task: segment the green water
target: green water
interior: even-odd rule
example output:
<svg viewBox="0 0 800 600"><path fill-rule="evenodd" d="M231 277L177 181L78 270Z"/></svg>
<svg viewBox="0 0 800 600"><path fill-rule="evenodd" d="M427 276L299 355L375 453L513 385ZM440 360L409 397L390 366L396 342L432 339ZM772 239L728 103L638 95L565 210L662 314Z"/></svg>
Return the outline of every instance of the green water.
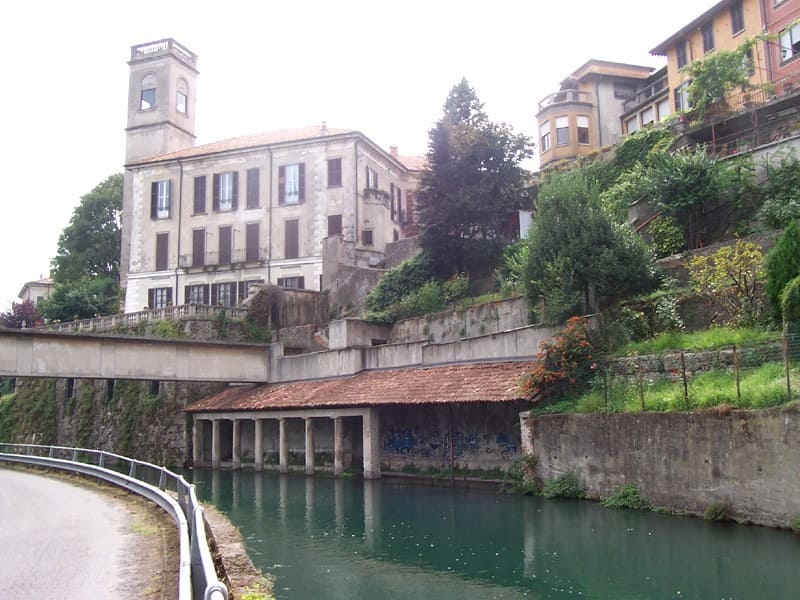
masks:
<svg viewBox="0 0 800 600"><path fill-rule="evenodd" d="M491 490L466 490L403 484L387 479L372 482L246 472L197 470L193 474L199 498L215 503L241 529L249 553L257 566L276 577L276 598L342 600L381 599L615 599L776 600L800 598L800 538L788 532L632 511L606 509L594 503L498 495Z"/></svg>

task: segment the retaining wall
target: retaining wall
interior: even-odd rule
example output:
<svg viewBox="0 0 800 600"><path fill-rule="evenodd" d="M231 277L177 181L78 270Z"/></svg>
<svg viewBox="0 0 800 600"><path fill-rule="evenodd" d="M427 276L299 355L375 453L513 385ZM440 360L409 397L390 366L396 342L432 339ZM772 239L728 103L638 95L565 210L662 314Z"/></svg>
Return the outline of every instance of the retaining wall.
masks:
<svg viewBox="0 0 800 600"><path fill-rule="evenodd" d="M634 483L653 505L701 515L711 503L728 503L735 519L773 526L785 526L800 513L800 407L756 411L644 413L605 415L569 414L528 417L526 412L521 415L522 440L525 453L537 456L536 476L547 482L572 471L586 487L590 498L606 498L621 484Z"/></svg>

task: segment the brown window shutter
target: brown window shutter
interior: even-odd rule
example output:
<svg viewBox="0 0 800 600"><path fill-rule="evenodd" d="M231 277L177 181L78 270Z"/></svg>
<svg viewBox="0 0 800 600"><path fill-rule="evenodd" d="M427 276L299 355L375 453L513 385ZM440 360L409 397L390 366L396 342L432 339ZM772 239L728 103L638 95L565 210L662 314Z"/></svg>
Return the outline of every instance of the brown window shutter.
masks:
<svg viewBox="0 0 800 600"><path fill-rule="evenodd" d="M205 213L206 209L206 176L199 176L194 178L194 214Z"/></svg>
<svg viewBox="0 0 800 600"><path fill-rule="evenodd" d="M299 221L296 219L285 221L285 252L284 258L290 259L299 257Z"/></svg>
<svg viewBox="0 0 800 600"><path fill-rule="evenodd" d="M299 276L301 277L298 277L298 288L296 289L305 289L304 281L304 277L303 276Z"/></svg>
<svg viewBox="0 0 800 600"><path fill-rule="evenodd" d="M148 289L148 308L152 309L155 303L155 290L153 289Z"/></svg>
<svg viewBox="0 0 800 600"><path fill-rule="evenodd" d="M246 262L257 262L259 259L259 223L251 223L246 225Z"/></svg>
<svg viewBox="0 0 800 600"><path fill-rule="evenodd" d="M239 172L233 172L232 177L232 210L237 210L238 206L238 190Z"/></svg>
<svg viewBox="0 0 800 600"><path fill-rule="evenodd" d="M302 202L305 200L305 166L303 162L298 165L299 179L299 201Z"/></svg>
<svg viewBox="0 0 800 600"><path fill-rule="evenodd" d="M219 265L229 265L231 262L231 246L232 230L231 226L219 227Z"/></svg>
<svg viewBox="0 0 800 600"><path fill-rule="evenodd" d="M392 221L396 220L395 194L395 187L393 183L390 183L390 195L391 219Z"/></svg>
<svg viewBox="0 0 800 600"><path fill-rule="evenodd" d="M342 215L341 214L337 215L328 215L328 236L337 235L342 234Z"/></svg>
<svg viewBox="0 0 800 600"><path fill-rule="evenodd" d="M158 196L158 182L151 182L151 219L157 218Z"/></svg>
<svg viewBox="0 0 800 600"><path fill-rule="evenodd" d="M247 195L246 208L255 208L260 205L259 198L259 180L260 170L257 168L247 169Z"/></svg>
<svg viewBox="0 0 800 600"><path fill-rule="evenodd" d="M190 286L186 285L185 287L184 285L184 304L188 305L190 302Z"/></svg>
<svg viewBox="0 0 800 600"><path fill-rule="evenodd" d="M203 299L206 304L210 304L210 287L209 283L204 285L203 295Z"/></svg>
<svg viewBox="0 0 800 600"><path fill-rule="evenodd" d="M170 179L168 185L168 191L167 206L168 216L171 217L172 215L173 193L174 189L173 180Z"/></svg>
<svg viewBox="0 0 800 600"><path fill-rule="evenodd" d="M173 303L173 290L170 286L170 288L167 288L167 304L169 305Z"/></svg>
<svg viewBox="0 0 800 600"><path fill-rule="evenodd" d="M168 269L168 245L169 233L160 233L156 235L156 260L155 269L158 271L163 271Z"/></svg>
<svg viewBox="0 0 800 600"><path fill-rule="evenodd" d="M247 290L246 292L247 283L243 281L239 281L237 286L238 290L237 292L238 296L240 302L246 299Z"/></svg>
<svg viewBox="0 0 800 600"><path fill-rule="evenodd" d="M213 174L213 186L212 207L214 211L218 211L220 202L220 178L219 174Z"/></svg>
<svg viewBox="0 0 800 600"><path fill-rule="evenodd" d="M234 283L228 284L230 287L230 306L235 306L238 304L237 291L238 286Z"/></svg>
<svg viewBox="0 0 800 600"><path fill-rule="evenodd" d="M285 195L286 191L285 180L285 166L279 166L278 172L279 198L279 203L284 205L285 201Z"/></svg>
<svg viewBox="0 0 800 600"><path fill-rule="evenodd" d="M192 266L203 266L205 263L205 243L206 233L205 229L193 229L192 250L192 258L191 262Z"/></svg>
<svg viewBox="0 0 800 600"><path fill-rule="evenodd" d="M210 303L211 305L215 305L217 304L218 292L218 285L220 284L211 284L210 289Z"/></svg>

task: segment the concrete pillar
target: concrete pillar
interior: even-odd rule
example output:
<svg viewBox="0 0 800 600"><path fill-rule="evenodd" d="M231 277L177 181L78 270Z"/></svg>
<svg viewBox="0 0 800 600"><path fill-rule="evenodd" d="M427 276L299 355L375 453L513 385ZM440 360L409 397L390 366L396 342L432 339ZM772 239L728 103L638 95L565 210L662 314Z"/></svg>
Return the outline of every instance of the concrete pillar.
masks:
<svg viewBox="0 0 800 600"><path fill-rule="evenodd" d="M254 419L254 466L255 470L259 471L263 469L263 419Z"/></svg>
<svg viewBox="0 0 800 600"><path fill-rule="evenodd" d="M221 460L220 444L221 444L220 426L220 422L217 418L212 421L212 468L219 468Z"/></svg>
<svg viewBox="0 0 800 600"><path fill-rule="evenodd" d="M363 475L364 479L376 479L380 478L380 454L379 431L379 416L378 409L374 408L367 408L364 413L362 419L363 449Z"/></svg>
<svg viewBox="0 0 800 600"><path fill-rule="evenodd" d="M339 475L343 473L344 469L344 423L342 417L334 417L334 474Z"/></svg>
<svg viewBox="0 0 800 600"><path fill-rule="evenodd" d="M279 421L279 469L280 473L288 473L288 438L286 428L286 419L282 417Z"/></svg>
<svg viewBox="0 0 800 600"><path fill-rule="evenodd" d="M193 421L193 438L192 461L193 467L200 467L203 460L203 429L204 421L195 417Z"/></svg>
<svg viewBox="0 0 800 600"><path fill-rule="evenodd" d="M313 475L315 463L314 456L314 441L313 418L305 418L305 471L306 475Z"/></svg>
<svg viewBox="0 0 800 600"><path fill-rule="evenodd" d="M233 433L232 438L232 461L234 469L241 469L241 437L240 433L241 429L241 419L234 419L232 429Z"/></svg>

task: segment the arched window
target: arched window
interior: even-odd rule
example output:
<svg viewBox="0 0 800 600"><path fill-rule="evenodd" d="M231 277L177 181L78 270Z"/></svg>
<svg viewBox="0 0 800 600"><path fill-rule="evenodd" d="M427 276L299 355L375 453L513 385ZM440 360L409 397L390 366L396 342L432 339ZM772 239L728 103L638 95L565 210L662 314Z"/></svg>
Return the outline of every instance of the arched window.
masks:
<svg viewBox="0 0 800 600"><path fill-rule="evenodd" d="M148 110L156 107L156 78L151 74L147 74L142 80L140 102L140 110Z"/></svg>
<svg viewBox="0 0 800 600"><path fill-rule="evenodd" d="M182 78L177 81L176 106L176 110L180 113L187 114L188 106L188 85L185 79Z"/></svg>

